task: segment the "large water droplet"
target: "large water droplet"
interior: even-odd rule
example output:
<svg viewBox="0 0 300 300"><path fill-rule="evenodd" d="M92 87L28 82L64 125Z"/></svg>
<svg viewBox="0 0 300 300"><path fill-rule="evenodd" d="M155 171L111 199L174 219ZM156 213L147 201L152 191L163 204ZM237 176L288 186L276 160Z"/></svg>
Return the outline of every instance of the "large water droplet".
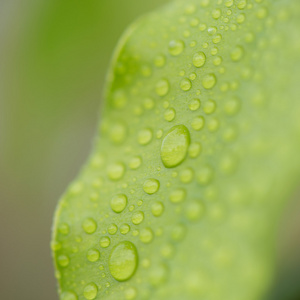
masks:
<svg viewBox="0 0 300 300"><path fill-rule="evenodd" d="M171 128L162 142L161 151L161 158L163 163L165 167L170 168L175 167L182 163L186 156L190 142L190 135L188 129L183 125L178 125Z"/></svg>
<svg viewBox="0 0 300 300"><path fill-rule="evenodd" d="M112 250L109 259L109 269L111 274L116 280L121 281L125 281L131 278L135 272L138 264L138 256L136 248L132 243L128 241L124 241L116 245Z"/></svg>
<svg viewBox="0 0 300 300"><path fill-rule="evenodd" d="M158 81L156 85L155 90L157 94L157 95L161 96L161 97L166 95L169 91L169 87L170 89L169 83L167 79L162 79Z"/></svg>
<svg viewBox="0 0 300 300"><path fill-rule="evenodd" d="M204 77L202 81L202 84L205 89L212 89L215 85L217 80L216 79L215 75L213 74L208 74L205 76Z"/></svg>
<svg viewBox="0 0 300 300"><path fill-rule="evenodd" d="M87 259L91 262L95 262L99 260L100 256L100 252L96 249L90 249L89 251L88 249L87 255Z"/></svg>

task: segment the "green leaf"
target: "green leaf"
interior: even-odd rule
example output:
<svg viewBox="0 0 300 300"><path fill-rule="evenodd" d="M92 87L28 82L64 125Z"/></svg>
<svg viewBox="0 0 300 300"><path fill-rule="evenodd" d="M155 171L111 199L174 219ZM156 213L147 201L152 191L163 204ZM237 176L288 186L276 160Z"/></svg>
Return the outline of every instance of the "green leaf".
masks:
<svg viewBox="0 0 300 300"><path fill-rule="evenodd" d="M300 40L298 35L300 6L299 1L243 0L183 0L176 1L141 19L128 29L117 48L108 77L100 125L93 151L86 165L60 201L56 212L52 245L61 300L88 299L170 299L248 300L261 299L268 290L274 277L276 264L275 237L283 211L298 182L300 173L299 144L300 125L299 118Z"/></svg>

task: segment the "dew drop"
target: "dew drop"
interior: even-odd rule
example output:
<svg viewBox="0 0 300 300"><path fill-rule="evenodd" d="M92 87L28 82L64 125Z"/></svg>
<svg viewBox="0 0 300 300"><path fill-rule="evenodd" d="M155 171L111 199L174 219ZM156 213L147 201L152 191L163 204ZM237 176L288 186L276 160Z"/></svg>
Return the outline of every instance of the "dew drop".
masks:
<svg viewBox="0 0 300 300"><path fill-rule="evenodd" d="M225 103L224 111L225 109L226 114L232 116L236 114L240 109L241 106L240 101L238 98L235 97L230 99Z"/></svg>
<svg viewBox="0 0 300 300"><path fill-rule="evenodd" d="M180 40L172 40L171 42L170 40L169 47L169 53L174 56L176 56L180 55L183 51L185 47L184 42Z"/></svg>
<svg viewBox="0 0 300 300"><path fill-rule="evenodd" d="M186 191L184 189L180 188L179 189L175 189L175 190L171 192L170 197L170 201L175 204L180 203L184 201L186 196Z"/></svg>
<svg viewBox="0 0 300 300"><path fill-rule="evenodd" d="M94 283L89 283L89 284L85 286L83 293L83 294L85 298L85 299L90 300L91 300L95 299L98 293L98 288L96 284Z"/></svg>
<svg viewBox="0 0 300 300"><path fill-rule="evenodd" d="M125 167L123 163L113 163L115 164L111 164L107 169L107 171L108 177L112 180L118 180L122 178L125 172Z"/></svg>
<svg viewBox="0 0 300 300"><path fill-rule="evenodd" d="M170 86L169 87L169 83L167 79L162 79L158 81L156 85L155 90L157 94L157 95L162 97L168 94Z"/></svg>
<svg viewBox="0 0 300 300"><path fill-rule="evenodd" d="M191 222L201 219L204 213L204 206L202 202L200 201L195 200L190 202L189 202L186 207L185 214L188 220L193 221Z"/></svg>
<svg viewBox="0 0 300 300"><path fill-rule="evenodd" d="M202 84L205 89L212 89L215 85L217 80L216 79L215 75L213 74L208 74L206 75L205 75L202 81Z"/></svg>
<svg viewBox="0 0 300 300"><path fill-rule="evenodd" d="M184 236L185 238L186 232L186 227L182 224L177 224L177 226L176 224L172 230L171 236L174 241L179 241L183 240Z"/></svg>
<svg viewBox="0 0 300 300"><path fill-rule="evenodd" d="M163 67L165 65L166 61L166 59L164 55L160 54L156 56L154 62L155 66L158 67Z"/></svg>
<svg viewBox="0 0 300 300"><path fill-rule="evenodd" d="M97 225L94 219L90 218L86 218L82 224L83 229L87 234L91 234L95 232L97 228Z"/></svg>
<svg viewBox="0 0 300 300"><path fill-rule="evenodd" d="M66 255L62 255L58 256L57 260L58 264L62 267L67 267L69 265L70 261L69 257Z"/></svg>
<svg viewBox="0 0 300 300"><path fill-rule="evenodd" d="M132 158L129 163L129 167L134 170L138 169L141 165L142 164L142 160L141 157L137 156L136 156Z"/></svg>
<svg viewBox="0 0 300 300"><path fill-rule="evenodd" d="M125 139L127 134L127 129L125 125L123 123L119 122L115 122L110 128L110 139L113 143L118 144L122 143Z"/></svg>
<svg viewBox="0 0 300 300"><path fill-rule="evenodd" d="M154 286L158 286L164 284L166 281L168 277L168 269L166 265L164 264L156 264L158 265L154 265L149 272L149 279L150 283Z"/></svg>
<svg viewBox="0 0 300 300"><path fill-rule="evenodd" d="M216 104L215 101L211 100L208 100L208 101L204 103L203 107L203 111L207 114L211 114L215 112L216 108Z"/></svg>
<svg viewBox="0 0 300 300"><path fill-rule="evenodd" d="M165 111L164 116L165 120L169 122L173 121L176 115L176 111L172 108L169 108Z"/></svg>
<svg viewBox="0 0 300 300"><path fill-rule="evenodd" d="M191 79L185 78L180 82L180 88L184 91L189 91L191 89L192 85L191 81L189 80Z"/></svg>
<svg viewBox="0 0 300 300"><path fill-rule="evenodd" d="M96 249L90 249L89 251L88 249L87 255L87 259L91 262L95 262L99 260L100 256L100 252Z"/></svg>
<svg viewBox="0 0 300 300"><path fill-rule="evenodd" d="M232 61L237 62L241 60L244 54L244 49L240 46L236 46L231 52L231 57Z"/></svg>
<svg viewBox="0 0 300 300"><path fill-rule="evenodd" d="M110 238L106 236L104 238L103 236L100 240L100 246L103 248L105 248L109 247L110 243Z"/></svg>
<svg viewBox="0 0 300 300"><path fill-rule="evenodd" d="M143 189L146 193L150 195L156 193L158 190L160 186L160 184L158 180L154 179L148 179L144 182L143 187Z"/></svg>
<svg viewBox="0 0 300 300"><path fill-rule="evenodd" d="M138 136L138 141L140 145L145 145L149 144L152 139L153 133L152 135L152 130L148 129L143 129L139 131Z"/></svg>
<svg viewBox="0 0 300 300"><path fill-rule="evenodd" d="M139 225L144 219L144 213L141 211L137 211L139 212L135 212L132 217L132 223L135 225Z"/></svg>
<svg viewBox="0 0 300 300"><path fill-rule="evenodd" d="M187 169L182 170L180 174L180 178L181 182L186 183L190 183L193 179L194 175L194 171L190 168L185 168Z"/></svg>
<svg viewBox="0 0 300 300"><path fill-rule="evenodd" d="M109 264L108 262L110 272L113 277L118 281L125 281L131 278L135 272L138 264L138 254L136 248L132 243L128 241L124 241L116 245L112 250L109 257Z"/></svg>
<svg viewBox="0 0 300 300"><path fill-rule="evenodd" d="M179 125L172 127L165 137L162 142L161 151L161 158L163 163L165 167L170 168L176 167L183 162L186 156L190 142L190 135L188 129L183 125Z"/></svg>
<svg viewBox="0 0 300 300"><path fill-rule="evenodd" d="M137 295L137 292L135 288L131 287L127 289L126 289L124 293L125 295L125 299L128 300L132 300L136 299Z"/></svg>
<svg viewBox="0 0 300 300"><path fill-rule="evenodd" d="M58 230L61 234L66 235L70 234L69 233L69 225L65 223L63 223L59 225Z"/></svg>
<svg viewBox="0 0 300 300"><path fill-rule="evenodd" d="M141 230L140 236L140 240L144 243L148 244L149 243L153 240L153 233L151 229L149 228L145 228Z"/></svg>
<svg viewBox="0 0 300 300"><path fill-rule="evenodd" d="M61 300L78 300L78 297L77 296L74 292L68 291L64 292L61 295Z"/></svg>
<svg viewBox="0 0 300 300"><path fill-rule="evenodd" d="M158 217L162 215L164 211L164 206L162 202L158 201L157 201L152 204L151 209L152 214L156 217Z"/></svg>
<svg viewBox="0 0 300 300"><path fill-rule="evenodd" d="M116 233L118 229L117 225L113 223L114 224L110 224L108 228L108 233L111 235L117 234Z"/></svg>
<svg viewBox="0 0 300 300"><path fill-rule="evenodd" d="M194 54L193 59L193 65L198 68L202 67L202 65L203 67L206 61L206 55L202 52L198 52Z"/></svg>
<svg viewBox="0 0 300 300"><path fill-rule="evenodd" d="M130 230L130 226L129 225L125 223L126 224L122 224L120 227L120 233L124 235L128 233Z"/></svg>
<svg viewBox="0 0 300 300"><path fill-rule="evenodd" d="M191 143L191 144L188 151L189 155L191 158L195 158L198 157L202 150L202 147L200 143L194 142L196 143Z"/></svg>
<svg viewBox="0 0 300 300"><path fill-rule="evenodd" d="M199 99L192 99L189 104L189 108L191 111L195 111L199 109L201 105L201 103Z"/></svg>
<svg viewBox="0 0 300 300"><path fill-rule="evenodd" d="M197 173L197 178L198 182L202 185L206 185L210 183L213 177L213 169L209 166L208 165L200 168L200 169Z"/></svg>
<svg viewBox="0 0 300 300"><path fill-rule="evenodd" d="M118 194L112 198L110 202L111 208L114 212L119 213L121 213L125 208L127 204L127 196L123 194Z"/></svg>
<svg viewBox="0 0 300 300"><path fill-rule="evenodd" d="M203 129L204 125L205 125L205 121L203 117L201 116L197 116L199 117L194 118L192 121L191 125L194 130L199 131L202 129Z"/></svg>

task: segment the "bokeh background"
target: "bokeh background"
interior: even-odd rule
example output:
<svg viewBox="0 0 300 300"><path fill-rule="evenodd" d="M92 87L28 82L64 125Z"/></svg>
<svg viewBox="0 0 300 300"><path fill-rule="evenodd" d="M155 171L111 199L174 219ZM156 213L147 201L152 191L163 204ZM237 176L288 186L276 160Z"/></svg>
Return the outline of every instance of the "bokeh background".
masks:
<svg viewBox="0 0 300 300"><path fill-rule="evenodd" d="M58 299L50 249L50 243L52 218L57 201L70 181L74 178L89 153L96 128L105 76L114 47L126 26L139 16L168 1L166 0L91 0L87 1L67 0L0 0L0 238L0 299L15 300L51 300ZM300 286L299 258L300 248L299 209L295 210L293 206L281 231L280 243L281 269L270 299L293 300L300 299L297 286Z"/></svg>

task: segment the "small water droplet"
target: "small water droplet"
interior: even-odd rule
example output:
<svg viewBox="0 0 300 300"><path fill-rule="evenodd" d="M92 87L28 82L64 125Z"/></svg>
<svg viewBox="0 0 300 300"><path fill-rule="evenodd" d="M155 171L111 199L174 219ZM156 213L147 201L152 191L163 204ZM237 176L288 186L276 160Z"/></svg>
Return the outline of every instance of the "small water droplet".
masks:
<svg viewBox="0 0 300 300"><path fill-rule="evenodd" d="M129 163L129 167L134 170L138 169L141 165L142 164L142 160L141 157L137 156L136 156L132 158Z"/></svg>
<svg viewBox="0 0 300 300"><path fill-rule="evenodd" d="M90 300L91 300L95 299L98 293L98 288L96 284L94 283L89 283L89 284L85 286L83 293L83 294L85 298L85 299Z"/></svg>
<svg viewBox="0 0 300 300"><path fill-rule="evenodd" d="M192 85L191 81L189 80L191 79L185 78L181 80L180 84L180 88L184 91L189 91L191 89Z"/></svg>
<svg viewBox="0 0 300 300"><path fill-rule="evenodd" d="M108 228L108 233L111 235L117 234L116 233L118 229L117 225L113 223L114 224L110 224Z"/></svg>
<svg viewBox="0 0 300 300"><path fill-rule="evenodd" d="M196 143L191 143L191 144L188 151L189 155L191 158L195 158L198 157L202 150L202 147L200 143L194 142Z"/></svg>
<svg viewBox="0 0 300 300"><path fill-rule="evenodd" d="M199 99L192 99L189 104L189 108L191 111L195 111L199 109L201 105L201 103Z"/></svg>
<svg viewBox="0 0 300 300"><path fill-rule="evenodd" d="M176 111L172 108L169 108L165 111L164 115L164 119L169 122L173 121L176 115Z"/></svg>
<svg viewBox="0 0 300 300"><path fill-rule="evenodd" d="M235 97L226 101L224 109L227 115L233 116L234 115L240 110L241 104L240 100L236 97Z"/></svg>
<svg viewBox="0 0 300 300"><path fill-rule="evenodd" d="M95 262L99 260L100 256L100 252L96 249L90 249L89 251L88 249L87 255L87 259L91 262Z"/></svg>
<svg viewBox="0 0 300 300"><path fill-rule="evenodd" d="M217 81L215 75L213 74L209 74L205 75L202 81L202 84L205 89L212 89L215 85Z"/></svg>
<svg viewBox="0 0 300 300"><path fill-rule="evenodd" d="M145 145L149 144L152 139L153 133L152 135L152 130L150 129L143 129L139 131L138 136L138 141L140 145Z"/></svg>
<svg viewBox="0 0 300 300"><path fill-rule="evenodd" d="M183 41L179 40L172 40L171 42L170 40L169 47L169 53L174 56L176 56L180 55L183 51L185 47L185 45Z"/></svg>
<svg viewBox="0 0 300 300"><path fill-rule="evenodd" d="M186 183L190 183L193 179L194 175L194 171L190 168L185 168L187 169L182 170L180 174L180 178L181 182Z"/></svg>
<svg viewBox="0 0 300 300"><path fill-rule="evenodd" d="M210 166L206 165L206 166L201 167L197 173L197 178L198 182L202 185L206 185L210 183L213 177L213 170Z"/></svg>
<svg viewBox="0 0 300 300"><path fill-rule="evenodd" d="M103 236L100 240L100 246L103 248L105 248L109 247L110 243L110 238L106 236L104 238Z"/></svg>
<svg viewBox="0 0 300 300"><path fill-rule="evenodd" d="M112 180L118 180L122 178L125 172L125 167L123 163L114 163L109 166L107 170L108 177Z"/></svg>
<svg viewBox="0 0 300 300"><path fill-rule="evenodd" d="M62 267L67 267L69 265L70 261L69 257L66 255L62 255L58 256L57 260L58 264Z"/></svg>
<svg viewBox="0 0 300 300"><path fill-rule="evenodd" d="M180 188L179 189L175 189L175 190L171 192L170 197L170 201L175 204L180 203L184 201L186 196L186 191L184 189Z"/></svg>
<svg viewBox="0 0 300 300"><path fill-rule="evenodd" d="M160 252L161 252L162 256L166 258L170 258L174 255L175 251L175 247L170 243L167 243L163 245Z"/></svg>
<svg viewBox="0 0 300 300"><path fill-rule="evenodd" d="M160 54L156 56L154 62L155 66L161 68L159 67L163 67L164 66L166 62L166 57L162 54Z"/></svg>
<svg viewBox="0 0 300 300"><path fill-rule="evenodd" d="M204 209L204 204L199 200L194 200L190 202L189 202L186 207L185 214L188 220L192 221L196 221L200 219L204 215L205 207Z"/></svg>
<svg viewBox="0 0 300 300"><path fill-rule="evenodd" d="M148 179L144 182L143 187L143 189L146 193L150 195L156 193L158 190L160 186L160 184L158 180L154 179Z"/></svg>
<svg viewBox="0 0 300 300"><path fill-rule="evenodd" d="M203 111L207 114L211 114L215 112L216 108L216 104L215 101L211 100L208 100L208 101L204 103L203 107Z"/></svg>
<svg viewBox="0 0 300 300"><path fill-rule="evenodd" d="M174 241L180 241L185 237L186 233L186 227L182 224L179 224L175 225L172 231L171 236Z"/></svg>
<svg viewBox="0 0 300 300"><path fill-rule="evenodd" d="M157 217L161 216L164 211L164 206L162 202L158 201L157 201L153 203L151 207L151 211L154 216Z"/></svg>
<svg viewBox="0 0 300 300"><path fill-rule="evenodd" d="M109 269L111 274L116 280L121 281L125 281L131 278L135 272L138 264L138 254L136 248L132 243L128 241L124 241L116 245L112 250L109 257L109 263L108 261Z"/></svg>
<svg viewBox="0 0 300 300"><path fill-rule="evenodd" d="M125 299L128 300L132 300L136 299L137 295L137 290L135 288L131 287L127 289L126 289L124 293L125 295Z"/></svg>
<svg viewBox="0 0 300 300"><path fill-rule="evenodd" d="M157 94L157 95L162 97L168 94L170 88L169 83L167 79L162 79L158 81L156 85L155 90Z"/></svg>
<svg viewBox="0 0 300 300"><path fill-rule="evenodd" d="M151 229L149 228L145 228L141 230L140 235L140 240L144 243L148 244L149 243L153 240L153 233Z"/></svg>
<svg viewBox="0 0 300 300"><path fill-rule="evenodd" d="M111 208L114 212L119 213L121 213L125 208L127 204L127 196L123 194L118 194L112 198L110 202Z"/></svg>
<svg viewBox="0 0 300 300"><path fill-rule="evenodd" d="M203 129L203 128L205 124L205 120L202 116L199 116L195 117L192 121L191 125L194 130L199 131L202 129Z"/></svg>
<svg viewBox="0 0 300 300"><path fill-rule="evenodd" d="M65 223L63 223L59 225L58 230L61 234L66 235L70 234L69 233L69 225Z"/></svg>
<svg viewBox="0 0 300 300"><path fill-rule="evenodd" d="M244 54L244 49L240 46L236 46L231 52L231 57L232 61L236 62L241 60Z"/></svg>
<svg viewBox="0 0 300 300"><path fill-rule="evenodd" d="M125 223L126 224L122 224L120 227L120 233L124 235L128 233L130 230L130 226L129 225Z"/></svg>
<svg viewBox="0 0 300 300"><path fill-rule="evenodd" d="M135 225L139 225L144 219L144 213L141 211L137 211L139 212L135 212L132 217L132 223Z"/></svg>
<svg viewBox="0 0 300 300"><path fill-rule="evenodd" d="M154 286L158 286L161 285L166 282L166 281L168 277L168 269L166 265L164 264L159 264L152 266L149 272L149 279L150 283Z"/></svg>
<svg viewBox="0 0 300 300"><path fill-rule="evenodd" d="M179 125L172 127L165 137L162 142L161 151L161 158L163 163L165 167L170 168L176 167L183 162L186 156L190 142L190 135L188 129L183 125Z"/></svg>
<svg viewBox="0 0 300 300"><path fill-rule="evenodd" d="M64 292L61 295L61 300L78 300L78 297L77 296L74 292L68 291Z"/></svg>
<svg viewBox="0 0 300 300"><path fill-rule="evenodd" d="M82 224L82 226L84 230L87 234L91 234L95 232L97 228L97 224L94 219L91 218L87 218L87 220L86 218Z"/></svg>
<svg viewBox="0 0 300 300"><path fill-rule="evenodd" d="M203 67L206 61L206 55L202 52L198 52L194 54L193 59L193 65L198 68L202 67L202 65Z"/></svg>

